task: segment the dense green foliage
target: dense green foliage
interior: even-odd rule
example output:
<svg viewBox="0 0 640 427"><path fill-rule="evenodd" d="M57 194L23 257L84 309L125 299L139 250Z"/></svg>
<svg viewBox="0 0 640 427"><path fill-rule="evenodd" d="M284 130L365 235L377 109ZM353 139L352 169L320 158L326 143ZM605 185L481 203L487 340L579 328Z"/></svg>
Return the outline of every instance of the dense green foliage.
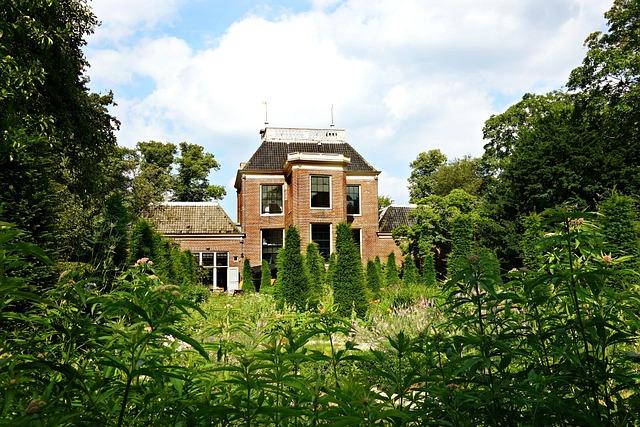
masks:
<svg viewBox="0 0 640 427"><path fill-rule="evenodd" d="M325 284L326 277L326 273L324 264L324 260L320 254L317 244L312 242L307 245L305 261L309 279L309 292L308 296L310 305L315 306L317 305L323 292L323 288Z"/></svg>
<svg viewBox="0 0 640 427"><path fill-rule="evenodd" d="M412 286L418 284L419 280L419 275L418 270L413 259L413 254L407 254L404 259L402 270L402 281L404 285L408 286Z"/></svg>
<svg viewBox="0 0 640 427"><path fill-rule="evenodd" d="M252 293L256 291L252 275L252 270L249 259L245 258L243 263L242 274L242 283L243 281L242 290L246 293Z"/></svg>
<svg viewBox="0 0 640 427"><path fill-rule="evenodd" d="M395 253L391 252L388 257L385 269L385 285L394 285L400 283L400 279L395 258Z"/></svg>
<svg viewBox="0 0 640 427"><path fill-rule="evenodd" d="M286 232L284 246L280 251L278 255L278 275L277 279L278 293L282 298L282 302L299 310L304 310L307 306L307 301L309 289L309 280L304 261L301 252L299 231L294 227L289 227Z"/></svg>
<svg viewBox="0 0 640 427"><path fill-rule="evenodd" d="M372 260L367 261L366 274L366 281L368 289L372 293L375 298L379 298L381 286L381 281L380 274L375 262Z"/></svg>
<svg viewBox="0 0 640 427"><path fill-rule="evenodd" d="M271 272L269 264L264 258L261 265L261 273L260 292L269 292L271 287Z"/></svg>
<svg viewBox="0 0 640 427"><path fill-rule="evenodd" d="M162 237L140 215L150 204L172 196L197 201L222 196L221 189L205 182L208 171L220 165L200 147L181 143L179 159L174 144L149 141L132 150L116 148L113 132L118 123L105 111L112 98L88 93L81 48L96 22L84 2L75 0L33 2L9 0L0 9L0 181L0 214L18 224L0 221L0 424L22 426L59 425L222 425L226 426L377 425L411 426L422 425L488 426L505 425L640 425L640 263L638 102L640 2L617 0L607 15L610 31L589 36L585 61L569 77L570 92L532 95L487 121L484 131L488 142L482 160L464 159L449 163L439 150L421 153L412 165L411 197L421 205L414 212L415 225L393 231L405 255L402 284L392 252L383 271L379 258L366 261L366 283L374 300L368 305L362 261L347 224L340 224L327 275L314 243L301 255L299 231L290 227L277 260L277 286L271 287L269 266L263 261L261 287L275 290L238 296L216 295L196 284L198 271L193 256ZM245 259L245 292L252 273Z"/></svg>
<svg viewBox="0 0 640 427"><path fill-rule="evenodd" d="M337 313L342 316L349 317L353 309L358 317L363 318L367 311L368 306L365 291L364 275L359 250L353 239L350 226L346 223L341 223L337 225L336 236L336 263L332 283L334 299L337 307Z"/></svg>

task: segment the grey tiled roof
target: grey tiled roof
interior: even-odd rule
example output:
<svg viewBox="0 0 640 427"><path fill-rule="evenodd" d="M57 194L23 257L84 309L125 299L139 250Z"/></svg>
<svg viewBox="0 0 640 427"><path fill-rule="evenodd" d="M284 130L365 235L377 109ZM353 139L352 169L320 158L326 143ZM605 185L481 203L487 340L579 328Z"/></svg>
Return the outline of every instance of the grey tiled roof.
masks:
<svg viewBox="0 0 640 427"><path fill-rule="evenodd" d="M376 169L369 164L350 144L342 142L327 142L319 144L314 142L296 142L264 141L245 165L242 171L278 171L282 170L287 158L287 154L296 152L305 153L317 153L340 154L350 158L351 162L347 167L347 171L359 171L376 172Z"/></svg>
<svg viewBox="0 0 640 427"><path fill-rule="evenodd" d="M401 225L406 225L410 226L415 224L415 219L411 218L410 213L414 211L417 207L413 206L405 206L391 205L384 209L380 215L379 224L379 232L386 233L391 233L394 228Z"/></svg>
<svg viewBox="0 0 640 427"><path fill-rule="evenodd" d="M157 231L163 234L236 234L241 233L239 229L220 206L216 203L185 203L178 202L174 203L167 203L155 206L151 211L147 218L156 226Z"/></svg>

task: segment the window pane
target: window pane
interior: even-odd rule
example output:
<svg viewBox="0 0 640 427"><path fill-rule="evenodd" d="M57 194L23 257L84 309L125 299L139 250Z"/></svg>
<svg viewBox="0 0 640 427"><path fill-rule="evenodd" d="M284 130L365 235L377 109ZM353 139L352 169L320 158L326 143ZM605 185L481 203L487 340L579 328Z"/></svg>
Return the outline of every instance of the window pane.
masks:
<svg viewBox="0 0 640 427"><path fill-rule="evenodd" d="M202 253L202 264L200 265L210 267L214 265L214 253Z"/></svg>
<svg viewBox="0 0 640 427"><path fill-rule="evenodd" d="M282 185L261 185L262 196L262 214L279 214L283 212Z"/></svg>
<svg viewBox="0 0 640 427"><path fill-rule="evenodd" d="M327 260L330 255L330 249L331 235L330 224L311 224L311 240L318 244L319 250L322 256Z"/></svg>
<svg viewBox="0 0 640 427"><path fill-rule="evenodd" d="M360 185L347 185L347 215L360 215L360 198L359 200L360 194Z"/></svg>
<svg viewBox="0 0 640 427"><path fill-rule="evenodd" d="M262 229L262 259L267 261L270 264L275 264L278 250L283 247L283 229Z"/></svg>
<svg viewBox="0 0 640 427"><path fill-rule="evenodd" d="M358 247L359 252L360 251L361 239L361 230L359 229L352 229L352 236L353 240Z"/></svg>
<svg viewBox="0 0 640 427"><path fill-rule="evenodd" d="M220 288L222 288L226 290L227 284L227 269L226 267L218 268L220 267L216 268L217 273L216 274L216 286Z"/></svg>
<svg viewBox="0 0 640 427"><path fill-rule="evenodd" d="M311 176L311 207L330 208L330 176Z"/></svg>
<svg viewBox="0 0 640 427"><path fill-rule="evenodd" d="M228 255L225 251L224 253L216 253L216 266L228 266Z"/></svg>

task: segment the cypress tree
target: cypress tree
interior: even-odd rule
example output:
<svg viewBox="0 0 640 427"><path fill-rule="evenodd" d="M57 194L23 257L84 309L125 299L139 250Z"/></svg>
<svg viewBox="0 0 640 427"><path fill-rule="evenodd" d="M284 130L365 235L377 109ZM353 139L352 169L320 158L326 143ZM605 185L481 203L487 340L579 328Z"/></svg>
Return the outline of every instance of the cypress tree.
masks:
<svg viewBox="0 0 640 427"><path fill-rule="evenodd" d="M307 270L309 274L309 298L315 306L319 300L322 293L322 288L325 278L324 279L325 273L324 260L320 254L316 243L312 242L308 244L306 251L306 258L305 258Z"/></svg>
<svg viewBox="0 0 640 427"><path fill-rule="evenodd" d="M249 259L245 258L243 265L242 277L243 281L243 286L242 288L245 293L255 293L255 287L253 282L252 271Z"/></svg>
<svg viewBox="0 0 640 427"><path fill-rule="evenodd" d="M388 286L399 284L400 280L395 259L395 255L392 251L388 257L386 265L385 284Z"/></svg>
<svg viewBox="0 0 640 427"><path fill-rule="evenodd" d="M369 260L367 263L367 271L366 269L367 277L367 285L369 289L376 298L379 298L380 292L381 282L379 273L378 268L375 261Z"/></svg>
<svg viewBox="0 0 640 427"><path fill-rule="evenodd" d="M325 278L325 283L330 286L333 287L333 278L335 273L336 263L336 256L335 252L330 254L329 260L326 277Z"/></svg>
<svg viewBox="0 0 640 427"><path fill-rule="evenodd" d="M410 286L418 284L418 272L411 253L410 253L405 256L403 266L403 275L402 280L405 286Z"/></svg>
<svg viewBox="0 0 640 427"><path fill-rule="evenodd" d="M279 292L282 292L283 301L299 310L304 310L306 305L309 285L308 284L308 277L305 268L302 255L300 251L300 237L298 231L295 227L291 226L287 230L285 238L285 244L281 254L278 271L278 279Z"/></svg>
<svg viewBox="0 0 640 427"><path fill-rule="evenodd" d="M384 286L384 280L385 278L383 272L383 268L379 256L376 256L374 260L375 265L377 270L379 279L380 279L380 283L381 287Z"/></svg>
<svg viewBox="0 0 640 427"><path fill-rule="evenodd" d="M271 273L269 265L266 260L262 260L261 271L261 282L259 292L269 292L271 285Z"/></svg>
<svg viewBox="0 0 640 427"><path fill-rule="evenodd" d="M541 268L543 263L542 251L538 249L537 245L543 234L542 229L541 216L535 213L530 213L529 215L522 217L521 221L524 231L520 240L519 244L522 257L523 265L529 269L535 271Z"/></svg>
<svg viewBox="0 0 640 427"><path fill-rule="evenodd" d="M636 257L640 255L640 234L638 228L638 214L636 208L637 203L635 199L629 196L624 196L613 190L611 195L604 200L599 207L599 211L602 215L599 222L600 222L604 239L605 250L614 257L628 255Z"/></svg>
<svg viewBox="0 0 640 427"><path fill-rule="evenodd" d="M421 280L424 285L428 287L436 286L436 281L435 262L431 243L426 240L421 240L419 243L419 248L422 261L422 265Z"/></svg>
<svg viewBox="0 0 640 427"><path fill-rule="evenodd" d="M362 264L358 248L353 240L350 226L346 223L342 223L337 226L336 249L336 265L334 273L333 282L334 300L337 305L337 313L342 316L346 317L350 315L353 306L358 317L364 317L367 310L367 302L365 292L364 278L362 268Z"/></svg>

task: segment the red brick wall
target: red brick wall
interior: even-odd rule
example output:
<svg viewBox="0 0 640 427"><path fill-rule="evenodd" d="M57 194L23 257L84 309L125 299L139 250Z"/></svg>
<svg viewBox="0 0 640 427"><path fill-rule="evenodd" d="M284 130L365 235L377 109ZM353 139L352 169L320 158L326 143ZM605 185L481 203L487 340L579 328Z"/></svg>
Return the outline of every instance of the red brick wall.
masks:
<svg viewBox="0 0 640 427"><path fill-rule="evenodd" d="M262 248L261 233L261 229L285 228L285 215L261 215L261 184L285 184L283 176L275 176L251 177L243 177L242 186L242 191L238 194L239 202L243 208L238 217L241 224L243 233L245 233L244 256L249 259L252 266L257 266L261 264L261 252ZM286 212L287 200L286 189L284 199L285 206L284 209Z"/></svg>

